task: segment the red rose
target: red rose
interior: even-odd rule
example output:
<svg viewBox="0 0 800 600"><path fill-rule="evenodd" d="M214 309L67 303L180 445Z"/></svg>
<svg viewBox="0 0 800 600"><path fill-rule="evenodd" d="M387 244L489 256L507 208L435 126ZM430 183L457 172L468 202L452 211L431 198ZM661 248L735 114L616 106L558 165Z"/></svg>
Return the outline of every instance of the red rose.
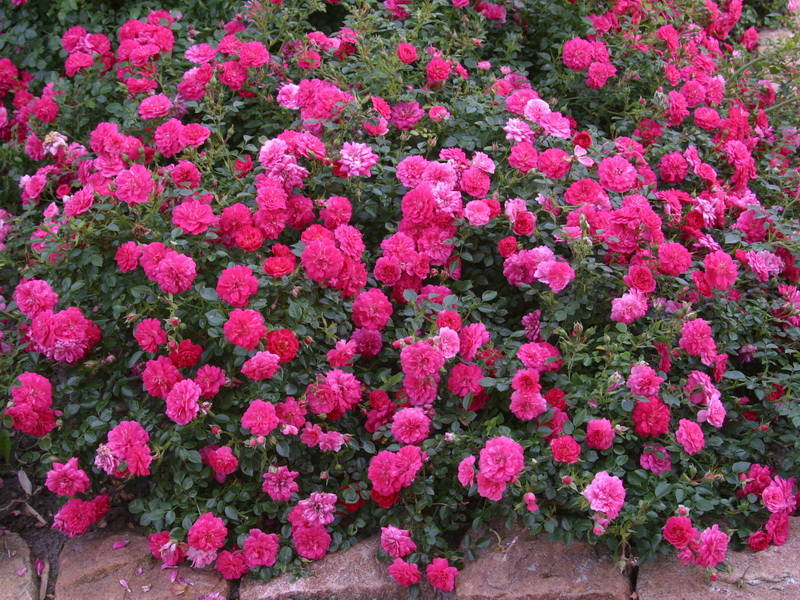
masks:
<svg viewBox="0 0 800 600"><path fill-rule="evenodd" d="M749 410L750 411L745 411L742 413L742 417L747 420L752 422L756 422L760 420L760 418L759 414L755 411Z"/></svg>
<svg viewBox="0 0 800 600"><path fill-rule="evenodd" d="M253 169L253 163L252 156L248 154L244 159L237 159L234 164L235 177L239 178L243 177Z"/></svg>
<svg viewBox="0 0 800 600"><path fill-rule="evenodd" d="M498 200L491 198L487 198L482 201L489 206L489 214L491 220L496 217L500 214L501 210L501 206Z"/></svg>
<svg viewBox="0 0 800 600"><path fill-rule="evenodd" d="M702 229L705 225L704 220L702 213L698 210L692 210L687 213L685 220L685 227L694 230L698 230Z"/></svg>
<svg viewBox="0 0 800 600"><path fill-rule="evenodd" d="M294 271L296 264L295 256L275 256L264 260L263 269L268 275L275 277L280 277L288 275Z"/></svg>
<svg viewBox="0 0 800 600"><path fill-rule="evenodd" d="M189 146L196 148L203 144L210 135L210 130L205 126L195 123L191 123L184 125L180 133L180 143L184 146Z"/></svg>
<svg viewBox="0 0 800 600"><path fill-rule="evenodd" d="M593 448L604 450L611 447L615 437L615 433L611 422L607 419L593 419L587 423L586 441L587 445Z"/></svg>
<svg viewBox="0 0 800 600"><path fill-rule="evenodd" d="M550 447L554 461L572 464L577 463L579 458L581 449L579 444L570 435L564 435L559 437L555 438L550 441Z"/></svg>
<svg viewBox="0 0 800 600"><path fill-rule="evenodd" d="M771 514L765 526L765 529L770 538L770 540L774 545L779 546L783 545L788 540L789 529L788 512L785 511Z"/></svg>
<svg viewBox="0 0 800 600"><path fill-rule="evenodd" d="M178 368L190 367L195 365L199 359L203 351L202 347L188 340L183 340L169 352L169 358L173 365Z"/></svg>
<svg viewBox="0 0 800 600"><path fill-rule="evenodd" d="M540 426L548 429L552 432L544 438L546 441L550 442L561 435L564 425L569 419L569 415L564 411L554 407L552 407L552 416L549 420L540 422Z"/></svg>
<svg viewBox="0 0 800 600"><path fill-rule="evenodd" d="M591 147L593 143L591 136L588 132L584 131L576 133L572 140L573 144L582 148L587 149Z"/></svg>
<svg viewBox="0 0 800 600"><path fill-rule="evenodd" d="M662 530L662 534L665 540L676 548L681 549L685 548L697 538L698 534L689 517L683 517L673 516L668 518Z"/></svg>
<svg viewBox="0 0 800 600"><path fill-rule="evenodd" d="M394 505L399 498L399 492L396 492L389 495L384 495L380 494L373 489L371 492L371 496L372 500L382 508L387 509Z"/></svg>
<svg viewBox="0 0 800 600"><path fill-rule="evenodd" d="M656 282L649 268L642 265L634 265L630 267L628 272L624 278L624 282L631 288L636 289L646 294L653 292L656 287Z"/></svg>
<svg viewBox="0 0 800 600"><path fill-rule="evenodd" d="M249 252L257 250L262 246L264 239L263 232L257 227L247 224L242 226L234 233L234 240L237 246L244 251Z"/></svg>
<svg viewBox="0 0 800 600"><path fill-rule="evenodd" d="M771 402L775 402L782 398L785 392L785 387L779 384L773 384L772 385L773 391L765 397Z"/></svg>
<svg viewBox="0 0 800 600"><path fill-rule="evenodd" d="M634 132L634 134L647 141L651 141L660 138L663 132L663 127L657 122L646 118L645 120L641 121L638 127Z"/></svg>
<svg viewBox="0 0 800 600"><path fill-rule="evenodd" d="M311 50L307 50L300 53L297 57L297 63L300 68L307 70L312 70L321 67L321 54Z"/></svg>
<svg viewBox="0 0 800 600"><path fill-rule="evenodd" d="M282 329L269 332L266 337L266 342L268 351L279 356L279 363L287 363L294 359L299 347L299 342L294 332L288 329Z"/></svg>
<svg viewBox="0 0 800 600"><path fill-rule="evenodd" d="M517 214L514 224L513 229L514 234L519 235L530 235L534 232L536 223L535 215L528 211L522 211Z"/></svg>
<svg viewBox="0 0 800 600"><path fill-rule="evenodd" d="M483 408L486 404L488 400L488 395L485 390L480 390L478 393L474 394L470 402L470 404L466 410L470 412L474 412L479 410Z"/></svg>
<svg viewBox="0 0 800 600"><path fill-rule="evenodd" d="M498 251L500 255L504 258L508 258L516 252L517 248L517 239L513 236L509 236L502 239L498 242Z"/></svg>
<svg viewBox="0 0 800 600"><path fill-rule="evenodd" d="M648 402L641 401L637 402L633 411L632 415L634 422L634 427L637 434L644 437L650 436L657 437L668 432L669 430L670 409L659 398L651 398Z"/></svg>
<svg viewBox="0 0 800 600"><path fill-rule="evenodd" d="M554 388L546 392L544 396L547 402L549 408L557 408L562 411L566 412L568 407L566 398L566 394L561 388Z"/></svg>
<svg viewBox="0 0 800 600"><path fill-rule="evenodd" d="M414 45L404 43L400 43L397 47L397 56L399 60L405 64L411 64L417 60L417 51Z"/></svg>
<svg viewBox="0 0 800 600"><path fill-rule="evenodd" d="M748 547L754 552L758 552L766 549L770 544L770 535L764 531L756 531L748 537Z"/></svg>

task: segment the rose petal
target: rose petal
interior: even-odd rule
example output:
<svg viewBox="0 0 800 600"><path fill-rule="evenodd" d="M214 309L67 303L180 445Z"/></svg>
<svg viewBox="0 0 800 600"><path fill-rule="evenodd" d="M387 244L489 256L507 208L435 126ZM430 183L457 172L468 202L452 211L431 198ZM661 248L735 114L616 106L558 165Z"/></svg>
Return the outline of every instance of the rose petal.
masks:
<svg viewBox="0 0 800 600"><path fill-rule="evenodd" d="M171 586L171 590L174 596L178 596L182 595L187 591L188 587L186 584L173 582Z"/></svg>
<svg viewBox="0 0 800 600"><path fill-rule="evenodd" d="M124 541L118 541L113 543L112 548L115 550L120 549L126 547L129 543L130 542L126 540Z"/></svg>

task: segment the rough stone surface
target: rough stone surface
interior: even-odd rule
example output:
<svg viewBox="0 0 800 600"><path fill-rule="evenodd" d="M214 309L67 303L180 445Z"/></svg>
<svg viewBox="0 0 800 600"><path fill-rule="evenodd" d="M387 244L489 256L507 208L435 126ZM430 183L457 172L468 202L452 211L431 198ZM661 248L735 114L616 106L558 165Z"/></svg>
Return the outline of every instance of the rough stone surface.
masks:
<svg viewBox="0 0 800 600"><path fill-rule="evenodd" d="M788 541L781 547L772 546L766 550L756 553L747 550L740 552L729 551L727 560L731 573L720 573L718 581L710 583L704 569L694 566L684 566L674 559L645 564L640 569L637 587L640 600L695 600L701 598L711 600L800 600L800 518L791 518L790 523L791 534Z"/></svg>
<svg viewBox="0 0 800 600"><path fill-rule="evenodd" d="M38 600L38 591L35 574L30 556L30 551L24 540L16 534L12 533L0 534L0 600Z"/></svg>
<svg viewBox="0 0 800 600"><path fill-rule="evenodd" d="M376 557L379 546L378 538L374 537L359 543L344 551L330 554L324 558L312 564L309 576L293 582L290 575L284 575L265 582L246 577L242 581L239 592L241 600L402 600L409 597L408 592L393 581L387 572L387 565L380 562Z"/></svg>
<svg viewBox="0 0 800 600"><path fill-rule="evenodd" d="M585 543L578 542L568 545L552 541L543 536L533 536L521 528L505 532L498 544L477 554L476 560L467 564L457 579L455 596L459 600L627 600L630 596L629 579L618 571L610 555L605 551Z"/></svg>
<svg viewBox="0 0 800 600"><path fill-rule="evenodd" d="M56 600L175 600L199 600L204 596L216 592L228 598L230 585L215 572L207 570L193 570L187 567L180 567L175 583L170 580L170 570L161 570L160 565L150 554L145 536L132 532L92 532L70 540L66 543L59 557L59 575L56 582L55 595ZM129 541L128 546L113 550L113 543L119 541ZM130 591L125 590L126 583Z"/></svg>

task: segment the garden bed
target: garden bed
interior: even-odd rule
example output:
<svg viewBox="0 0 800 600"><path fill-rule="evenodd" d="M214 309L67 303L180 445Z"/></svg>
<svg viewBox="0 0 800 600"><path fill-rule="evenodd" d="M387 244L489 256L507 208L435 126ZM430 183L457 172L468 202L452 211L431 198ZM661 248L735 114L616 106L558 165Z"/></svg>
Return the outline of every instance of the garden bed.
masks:
<svg viewBox="0 0 800 600"><path fill-rule="evenodd" d="M49 7L21 5L0 49L0 136L5 190L0 197L0 386L11 391L0 430L0 455L9 482L21 470L34 482L22 496L49 521L54 496L63 496L52 527L72 539L119 514L149 531L149 551L166 566L213 567L226 579L302 576L324 557L379 535L379 558L396 585L455 590L464 566L495 544L487 526L499 522L565 543L589 543L625 573L669 553L717 578L730 550L784 545L797 502L800 303L797 224L800 177L795 36L759 52L758 25L780 23L777 7L741 3L619 2L308 1L248 3L222 21L128 4L77 24L69 10L58 11L61 39L14 48L9 34L36 30ZM20 515L8 513L2 518L39 545Z"/></svg>

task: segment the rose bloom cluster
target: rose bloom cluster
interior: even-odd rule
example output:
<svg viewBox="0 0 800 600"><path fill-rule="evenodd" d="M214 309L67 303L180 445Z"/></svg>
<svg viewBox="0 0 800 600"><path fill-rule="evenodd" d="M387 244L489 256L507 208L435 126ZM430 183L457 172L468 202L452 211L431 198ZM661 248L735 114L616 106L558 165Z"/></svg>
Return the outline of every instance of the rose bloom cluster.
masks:
<svg viewBox="0 0 800 600"><path fill-rule="evenodd" d="M389 575L400 585L406 587L418 583L422 580L422 574L418 564L404 560L405 557L415 551L417 547L409 531L390 525L381 529L380 544L383 551L394 559L388 570ZM436 557L430 561L425 570L427 581L432 587L447 592L452 592L455 588L455 582L458 572L456 568L450 565L446 558Z"/></svg>
<svg viewBox="0 0 800 600"><path fill-rule="evenodd" d="M735 44L728 36L741 15L741 3L709 4L704 24L663 24L650 8L624 2L589 17L595 33L570 38L560 47L563 67L586 74L586 86L612 94L626 54L609 55L618 43L664 62L661 90L644 104L654 113L613 139L568 114L513 68L462 57L400 41L375 58L390 61L404 85L348 83L360 56L377 48L358 31L312 32L266 47L258 22L283 3L275 0L236 16L212 42L195 41L179 56L175 50L181 23L165 10L123 24L114 39L75 26L64 34L65 70L76 86L94 75L124 86L129 120L91 122L84 145L42 125L56 122L65 104L55 83L33 95L30 75L0 58L0 112L0 139L42 166L20 178L20 205L34 215L25 258L30 273L14 287L8 314L19 318L20 366L5 413L20 435L65 435L75 386L64 373L90 384L114 361L121 380L134 382L136 400L117 397L108 426L90 445L93 461L76 452L48 459L47 489L68 499L52 525L69 536L80 535L108 512L109 496L89 497L92 481L169 477L189 463L198 504L164 522L149 538L150 552L169 569L186 562L236 580L252 570L288 566L286 553L312 562L340 545L343 533L382 523L381 548L392 560L387 573L402 587L426 581L440 591L453 592L458 572L425 522L401 521L420 498L446 487L447 499L425 507L425 520L442 506L513 510L533 524L565 507L590 535L636 539L629 522L657 485L683 482L689 464L724 470L732 496L737 472L720 447L733 430L757 436L779 426L794 391L786 381L754 392L765 345L731 335L729 321L748 322L748 301L770 298L756 310L789 346L800 317L795 233L756 185L767 147L782 146L769 161L769 172L790 171L797 133L783 136L764 110L777 101L771 81L739 93L719 66ZM766 517L747 542L754 551L785 543L798 498L796 479L753 461L735 489L745 512ZM713 569L724 560L731 537L717 523L703 529L684 507L667 506L656 525L682 561ZM111 298L57 311L60 295L77 294L75 250L102 253L98 273L125 288ZM447 10L466 20L475 15L509 27L526 19L501 3L453 0ZM228 124L229 107L269 111L270 131L257 139L244 111ZM386 0L384 18L412 19L413 0ZM450 135L453 122L460 132L475 124L488 143ZM124 360L94 356L102 345L119 345ZM250 127L241 148L226 147L241 123ZM721 476L711 472L692 484L713 486ZM0 210L0 249L10 231ZM628 29L638 24L647 34L629 40ZM452 523L461 524L466 510L455 508ZM241 485L243 502L228 493Z"/></svg>
<svg viewBox="0 0 800 600"><path fill-rule="evenodd" d="M191 286L197 274L195 261L190 257L175 251L159 242L154 242L144 245L139 245L134 242L126 242L117 249L115 258L121 272L130 272L141 266L147 278L157 283L161 291L167 294L175 294L188 290Z"/></svg>
<svg viewBox="0 0 800 600"><path fill-rule="evenodd" d="M477 475L474 468L475 456L468 456L461 461L458 467L458 478L460 483L465 486L472 485L476 480L479 495L494 501L501 500L508 484L515 482L524 468L524 460L522 447L512 439L502 436L488 440L480 452L478 462L479 469Z"/></svg>
<svg viewBox="0 0 800 600"><path fill-rule="evenodd" d="M725 533L715 524L701 532L694 528L691 518L684 516L669 516L662 532L664 539L678 550L678 556L683 564L693 563L705 567L714 567L725 559L729 540L729 535Z"/></svg>
<svg viewBox="0 0 800 600"><path fill-rule="evenodd" d="M98 447L94 464L99 469L117 478L124 478L132 476L145 476L150 475L150 465L153 459L149 445L150 438L146 430L137 421L122 421L115 427L109 431L106 443Z"/></svg>
<svg viewBox="0 0 800 600"><path fill-rule="evenodd" d="M21 282L15 289L13 298L22 313L31 320L28 332L32 350L42 353L51 360L72 364L79 363L101 339L101 331L93 322L85 317L79 308L73 307L57 312L53 310L58 302L58 296L46 281L35 279L29 279Z"/></svg>
<svg viewBox="0 0 800 600"><path fill-rule="evenodd" d="M12 424L14 428L25 434L40 437L46 435L56 427L56 420L60 414L52 408L52 384L47 378L33 372L26 372L18 375L19 386L11 387L11 402L4 412L13 419Z"/></svg>
<svg viewBox="0 0 800 600"><path fill-rule="evenodd" d="M615 76L617 72L610 59L608 50L605 44L600 40L591 41L581 38L574 38L564 43L562 51L562 59L565 66L576 71L587 71L586 85L591 88L602 88L610 78Z"/></svg>
<svg viewBox="0 0 800 600"><path fill-rule="evenodd" d="M62 35L61 42L63 49L69 54L64 65L67 76L71 77L77 74L80 70L90 68L98 58L107 71L113 66L115 58L111 50L111 42L105 34L90 33L82 26L73 26Z"/></svg>

